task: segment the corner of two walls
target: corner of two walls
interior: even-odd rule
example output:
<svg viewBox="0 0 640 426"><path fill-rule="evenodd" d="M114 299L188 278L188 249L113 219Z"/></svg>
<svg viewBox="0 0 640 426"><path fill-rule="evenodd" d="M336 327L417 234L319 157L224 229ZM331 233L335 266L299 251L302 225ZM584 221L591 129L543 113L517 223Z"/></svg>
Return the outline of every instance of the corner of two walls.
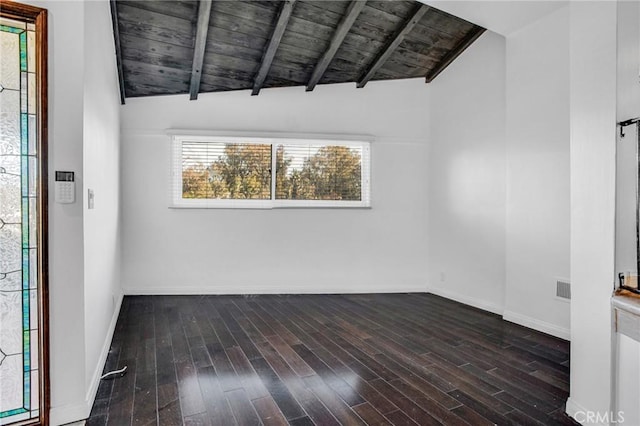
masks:
<svg viewBox="0 0 640 426"><path fill-rule="evenodd" d="M51 423L55 425L78 419L84 412L85 383L84 378L85 353L84 330L84 252L82 203L58 204L50 195L48 208L49 220L49 303L50 357ZM83 151L82 131L83 125L83 86L84 62L78 60L84 50L84 38L77 35L84 33L84 4L64 1L25 0L29 4L48 9L48 76L49 80L48 109L49 118L48 161L49 172L48 183L51 192L54 187L55 170L70 170L81 174Z"/></svg>
<svg viewBox="0 0 640 426"><path fill-rule="evenodd" d="M51 1L34 0L27 3L49 10L49 189L50 257L49 262L50 332L51 425L59 425L84 419L89 415L110 342L122 294L120 282L120 202L119 178L120 112L109 4L106 0L85 2ZM76 180L76 201L72 204L57 204L53 197L55 169L74 171ZM89 211L85 200L87 187L96 190L95 209Z"/></svg>
<svg viewBox="0 0 640 426"><path fill-rule="evenodd" d="M119 110L114 59L107 54L114 51L108 1L74 2L46 0L24 0L29 4L48 9L49 147L49 268L51 425L59 425L86 418L90 410L96 385L95 370L102 369L105 343L110 341L109 324L115 312L111 292L121 293L118 273L120 264L118 219L119 211L118 147L119 143ZM76 202L72 204L57 204L53 195L55 170L74 171L76 179ZM84 193L87 187L96 188L96 210L87 211Z"/></svg>
<svg viewBox="0 0 640 426"><path fill-rule="evenodd" d="M571 277L579 291L574 292L571 308L571 371L570 396L567 402L567 413L575 417L580 413L597 413L607 424L618 413L610 413L611 365L611 308L610 301L615 271L614 255L615 249L615 199L616 111L617 2L570 2L570 72L571 226Z"/></svg>
<svg viewBox="0 0 640 426"><path fill-rule="evenodd" d="M556 281L570 279L569 260L570 247L569 88L569 9L567 5L507 37L506 88L507 110L506 118L507 186L506 208L507 212L506 229L506 292L504 318L565 339L570 339L570 302L556 297Z"/></svg>
<svg viewBox="0 0 640 426"><path fill-rule="evenodd" d="M496 313L502 313L504 306L505 270L505 83L505 41L503 37L491 32L486 32L431 84L431 131L430 135L428 185L429 202L428 223L428 286L430 292Z"/></svg>
<svg viewBox="0 0 640 426"><path fill-rule="evenodd" d="M429 209L428 284L431 292L503 315L505 319L563 338L569 339L569 304L555 297L556 279L569 279L569 113L568 10L563 8L505 38L488 31L437 79L432 83L429 185Z"/></svg>
<svg viewBox="0 0 640 426"><path fill-rule="evenodd" d="M122 298L121 278L120 183L120 101L109 2L105 0L84 3L85 33L84 55L83 132L83 157L82 184L77 184L77 202L82 206L84 227L84 321L85 343L85 393L86 409L85 416L89 414L109 349ZM89 209L88 189L94 192L94 205Z"/></svg>

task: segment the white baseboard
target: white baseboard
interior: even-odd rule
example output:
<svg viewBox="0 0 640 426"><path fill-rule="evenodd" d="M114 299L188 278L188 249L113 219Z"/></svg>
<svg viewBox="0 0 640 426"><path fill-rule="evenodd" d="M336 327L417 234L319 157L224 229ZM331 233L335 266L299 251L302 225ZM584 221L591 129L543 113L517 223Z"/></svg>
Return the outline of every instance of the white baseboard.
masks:
<svg viewBox="0 0 640 426"><path fill-rule="evenodd" d="M571 334L569 329L557 326L557 325L511 311L504 311L503 315L503 319L547 334L566 340L570 340Z"/></svg>
<svg viewBox="0 0 640 426"><path fill-rule="evenodd" d="M87 404L87 400L77 404L70 404L57 407L52 407L50 410L50 422L51 426L56 426L63 425L81 420L87 418L91 408L91 406Z"/></svg>
<svg viewBox="0 0 640 426"><path fill-rule="evenodd" d="M426 292L440 296L449 299L496 314L501 315L503 314L503 307L491 302L474 298L469 296L439 288L428 288Z"/></svg>
<svg viewBox="0 0 640 426"><path fill-rule="evenodd" d="M611 424L617 424L615 423L605 423L597 422L592 419L595 417L588 418L586 414L592 412L581 405L577 403L570 397L569 397L566 403L566 408L565 410L566 414L579 423L583 425L596 426L608 426ZM606 414L611 414L609 413L603 413Z"/></svg>
<svg viewBox="0 0 640 426"><path fill-rule="evenodd" d="M575 416L578 412L582 412L586 411L583 407L578 404L569 397L566 402L565 413L573 419L575 420Z"/></svg>
<svg viewBox="0 0 640 426"><path fill-rule="evenodd" d="M113 314L101 352L100 357L94 371L84 402L57 407L52 407L50 411L50 423L52 426L65 425L69 423L81 421L88 418L92 409L102 373L111 344L117 321L120 311L124 295L121 291L117 298Z"/></svg>
<svg viewBox="0 0 640 426"><path fill-rule="evenodd" d="M124 295L121 290L117 297L111 321L103 345L98 362L93 373L88 391L85 398L89 407L89 412L93 405L104 367L109 351L115 330L121 307Z"/></svg>
<svg viewBox="0 0 640 426"><path fill-rule="evenodd" d="M124 287L124 295L233 295L256 294L355 294L378 293L424 293L425 289L423 285L405 285L397 287L391 287L387 285L379 286L356 287L344 285L334 285L323 287L324 288L308 287L271 286L259 285L209 286L173 286L151 287Z"/></svg>
<svg viewBox="0 0 640 426"><path fill-rule="evenodd" d="M427 292L437 295L474 307L497 314L502 316L504 320L508 321L557 337L570 341L570 330L556 325L511 311L505 310L503 307L488 301L475 298L439 288L428 288Z"/></svg>

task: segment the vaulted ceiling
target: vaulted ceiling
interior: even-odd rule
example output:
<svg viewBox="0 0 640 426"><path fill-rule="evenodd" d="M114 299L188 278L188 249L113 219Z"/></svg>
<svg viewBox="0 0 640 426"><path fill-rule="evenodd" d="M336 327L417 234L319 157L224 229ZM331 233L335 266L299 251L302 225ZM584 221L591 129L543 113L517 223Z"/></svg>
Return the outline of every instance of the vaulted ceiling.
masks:
<svg viewBox="0 0 640 426"><path fill-rule="evenodd" d="M279 1L241 0L111 0L114 33L120 80L122 102L131 97L189 93L192 99L197 99L198 93L250 89L255 96L265 87L305 86L310 92L319 84L354 82L359 89L369 81L423 77L430 82L483 33L483 28L434 8L415 1L389 0L285 0Z"/></svg>

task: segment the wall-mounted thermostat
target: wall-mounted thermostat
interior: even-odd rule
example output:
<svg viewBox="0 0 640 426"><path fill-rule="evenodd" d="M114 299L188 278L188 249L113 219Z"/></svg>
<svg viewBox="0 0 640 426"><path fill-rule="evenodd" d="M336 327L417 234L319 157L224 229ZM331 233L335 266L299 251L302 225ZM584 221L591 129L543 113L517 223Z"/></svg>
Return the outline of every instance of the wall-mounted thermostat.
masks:
<svg viewBox="0 0 640 426"><path fill-rule="evenodd" d="M66 204L75 202L75 185L74 172L68 171L55 171L55 202L60 203Z"/></svg>

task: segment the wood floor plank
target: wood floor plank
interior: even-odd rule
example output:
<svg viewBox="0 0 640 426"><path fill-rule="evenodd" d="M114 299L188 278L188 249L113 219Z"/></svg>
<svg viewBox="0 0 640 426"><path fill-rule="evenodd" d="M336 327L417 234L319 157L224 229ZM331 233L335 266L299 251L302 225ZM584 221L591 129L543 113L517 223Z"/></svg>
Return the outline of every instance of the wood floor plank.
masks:
<svg viewBox="0 0 640 426"><path fill-rule="evenodd" d="M553 375L543 370L536 370L530 373L530 374L550 384L563 391L565 394L569 392L569 386L568 382Z"/></svg>
<svg viewBox="0 0 640 426"><path fill-rule="evenodd" d="M275 402L269 395L261 398L255 399L252 402L256 411L262 422L265 426L286 426L288 423Z"/></svg>
<svg viewBox="0 0 640 426"><path fill-rule="evenodd" d="M204 405L207 415L207 419L213 424L237 424L233 415L227 399L221 387L219 378L213 366L208 366L197 370L197 380L199 384Z"/></svg>
<svg viewBox="0 0 640 426"><path fill-rule="evenodd" d="M490 374L470 364L468 364L461 367L465 370L470 372L485 381L495 386L500 388L519 399L530 402L538 407L545 412L550 412L554 409L552 403L540 398L538 394L532 389L525 390L513 385L504 378L500 378Z"/></svg>
<svg viewBox="0 0 640 426"><path fill-rule="evenodd" d="M379 412L368 403L364 403L357 406L353 407L353 410L364 420L367 425L372 425L379 426L390 425L391 423Z"/></svg>
<svg viewBox="0 0 640 426"><path fill-rule="evenodd" d="M338 425L339 423L335 418L319 400L313 392L307 387L302 378L297 375L275 349L267 342L258 345L261 352L270 365L282 380L311 419L318 424L327 425Z"/></svg>
<svg viewBox="0 0 640 426"><path fill-rule="evenodd" d="M316 374L314 370L294 351L292 347L288 345L278 336L268 336L266 340L277 350L282 357L300 377Z"/></svg>
<svg viewBox="0 0 640 426"><path fill-rule="evenodd" d="M133 424L153 424L157 423L157 394L156 379L155 338L148 338L139 343L141 343L136 362L136 373L133 412Z"/></svg>
<svg viewBox="0 0 640 426"><path fill-rule="evenodd" d="M329 351L337 358L362 378L367 381L375 379L379 377L377 374L365 365L357 358L348 352L342 347L331 340L327 337L327 333L316 333L312 335L315 339L323 344L325 349Z"/></svg>
<svg viewBox="0 0 640 426"><path fill-rule="evenodd" d="M265 386L274 400L278 405L287 420L292 420L307 415L292 395L286 386L263 358L256 358L250 361L259 376L260 376Z"/></svg>
<svg viewBox="0 0 640 426"><path fill-rule="evenodd" d="M225 351L243 386L246 391L250 400L260 399L268 396L269 394L247 358L239 347L231 347Z"/></svg>
<svg viewBox="0 0 640 426"><path fill-rule="evenodd" d="M460 405L459 402L425 380L415 375L410 371L402 366L394 362L384 355L380 355L377 359L386 367L390 369L405 381L416 388L430 398L439 403L447 409L452 409Z"/></svg>
<svg viewBox="0 0 640 426"><path fill-rule="evenodd" d="M127 373L123 377L116 379L109 405L109 412L107 421L107 425L112 425L116 426L124 424L130 424L133 414L133 400L135 389L135 359L124 359L122 365L128 366Z"/></svg>
<svg viewBox="0 0 640 426"><path fill-rule="evenodd" d="M170 296L125 296L104 371L128 367L126 375L100 383L87 425L276 425L452 425L577 425L563 411L569 388L569 343L503 320L499 316L430 294L354 294L346 295Z"/></svg>
<svg viewBox="0 0 640 426"><path fill-rule="evenodd" d="M245 425L249 426L254 425L260 425L260 421L258 415L248 398L243 388L232 390L224 393L230 405L235 418L239 425Z"/></svg>
<svg viewBox="0 0 640 426"><path fill-rule="evenodd" d="M465 421L470 425L477 426L494 426L495 423L485 418L469 407L464 405L462 405L451 411L460 418Z"/></svg>
<svg viewBox="0 0 640 426"><path fill-rule="evenodd" d="M515 397L507 392L503 391L493 396L497 399L505 403L514 408L511 412L516 411L516 410L530 418L535 420L541 423L550 425L555 423L548 415L536 407L529 404ZM507 417L510 413L506 413Z"/></svg>
<svg viewBox="0 0 640 426"><path fill-rule="evenodd" d="M305 416L300 418L292 420L289 425L296 426L312 426L315 424L314 423L309 417Z"/></svg>
<svg viewBox="0 0 640 426"><path fill-rule="evenodd" d="M317 372L319 377L336 393L350 406L358 405L365 402L359 394L354 389L350 387L346 381L335 374L331 368L314 353L303 345L296 345L292 347L305 362L309 365Z"/></svg>
<svg viewBox="0 0 640 426"><path fill-rule="evenodd" d="M371 382L371 385L375 388L393 403L408 417L420 425L438 425L442 424L425 410L412 401L385 381L381 379L378 379Z"/></svg>
<svg viewBox="0 0 640 426"><path fill-rule="evenodd" d="M307 385L329 410L334 417L339 421L341 425L361 425L365 424L363 420L333 391L326 384L319 376L308 376L303 379Z"/></svg>
<svg viewBox="0 0 640 426"><path fill-rule="evenodd" d="M209 426L212 424L208 418L206 413L199 413L189 416L185 417L183 423L184 426Z"/></svg>
<svg viewBox="0 0 640 426"><path fill-rule="evenodd" d="M168 318L168 313L172 310L162 302L167 299L153 299L157 304L154 317L156 324L156 345L155 349L156 355L156 385L158 424L180 424L182 420L177 382L177 378L173 358L173 352L171 340L171 335Z"/></svg>
<svg viewBox="0 0 640 426"><path fill-rule="evenodd" d="M193 365L190 361L181 361L176 363L177 380L178 386L178 391L180 398L180 405L183 417L186 417L204 412L206 409L202 396L195 367Z"/></svg>
<svg viewBox="0 0 640 426"><path fill-rule="evenodd" d="M467 423L453 413L451 410L463 405L458 401L456 401L456 405L452 409L448 409L437 402L419 390L403 380L397 379L388 383L399 391L404 395L410 399L422 408L426 410L429 414L444 424L453 426L460 425L466 425Z"/></svg>
<svg viewBox="0 0 640 426"><path fill-rule="evenodd" d="M400 410L396 411L392 412L385 415L386 418L391 421L392 424L396 426L413 426L418 424L412 420L405 414Z"/></svg>
<svg viewBox="0 0 640 426"><path fill-rule="evenodd" d="M450 393L453 396L464 405L475 411L483 417L489 420L495 424L504 425L512 425L513 423L504 415L495 410L493 406L484 404L483 403L459 390L455 390Z"/></svg>
<svg viewBox="0 0 640 426"><path fill-rule="evenodd" d="M233 390L239 388L240 384L235 370L227 354L227 352L220 343L214 342L208 344L206 349L211 359L217 375L219 384L223 391ZM237 346L233 346L230 348L237 348Z"/></svg>
<svg viewBox="0 0 640 426"><path fill-rule="evenodd" d="M252 308L254 313L272 329L275 330L273 331L290 345L301 343L298 337L290 331L282 324L275 319L267 310L255 302L249 302L248 305ZM265 334L266 337L269 334Z"/></svg>
<svg viewBox="0 0 640 426"><path fill-rule="evenodd" d="M175 383L166 383L168 384L158 385L157 392L158 399L157 403L158 417L158 424L168 425L173 424L180 424L182 420L182 412L181 412L178 388Z"/></svg>

